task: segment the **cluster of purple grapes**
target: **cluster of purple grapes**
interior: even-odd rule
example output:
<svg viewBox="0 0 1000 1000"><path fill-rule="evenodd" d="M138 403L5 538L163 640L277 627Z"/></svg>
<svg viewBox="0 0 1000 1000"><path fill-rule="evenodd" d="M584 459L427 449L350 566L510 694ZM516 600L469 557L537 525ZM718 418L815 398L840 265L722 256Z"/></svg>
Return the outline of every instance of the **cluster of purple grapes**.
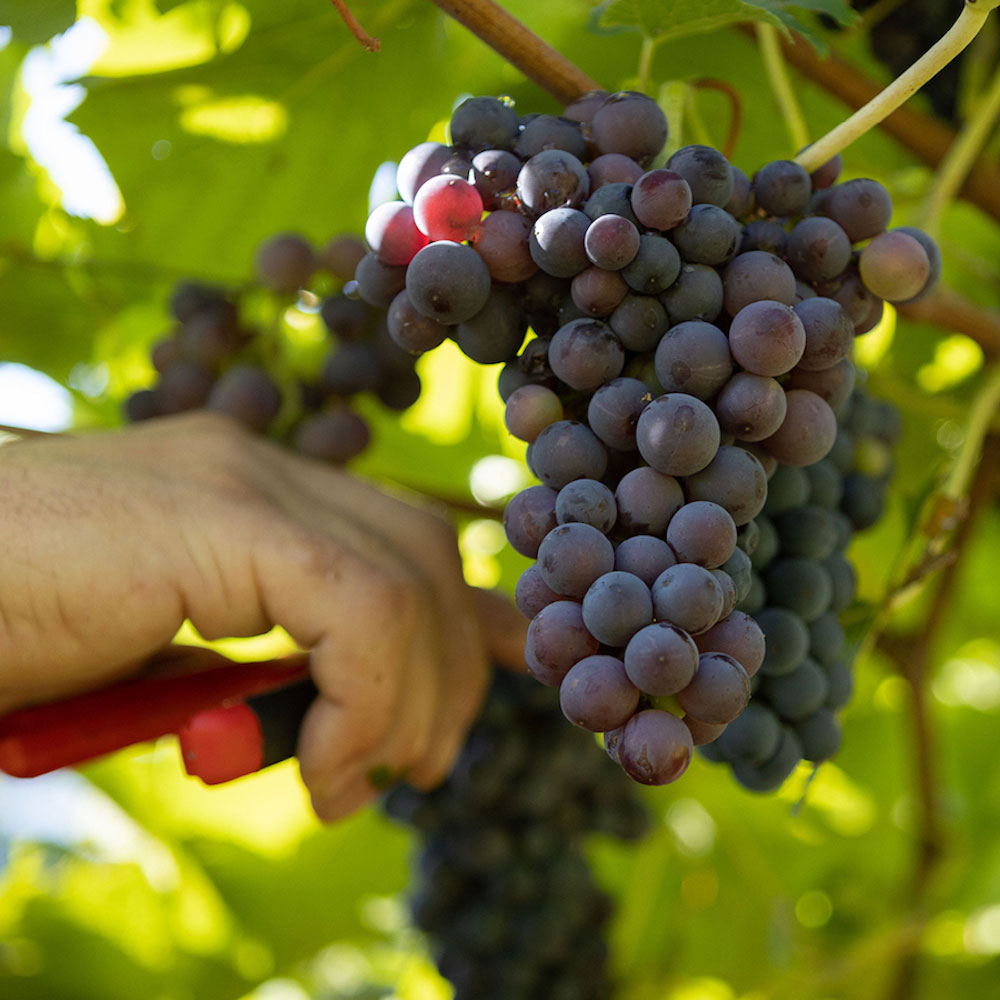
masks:
<svg viewBox="0 0 1000 1000"><path fill-rule="evenodd" d="M422 840L415 867L420 875L410 898L414 921L427 935L440 972L454 984L456 1000L529 1000L536 997L602 1000L611 994L604 930L612 910L612 900L597 887L581 849L584 835L594 831L633 841L644 834L648 825L646 813L618 769L594 750L585 734L564 724L554 691L498 669L481 713L447 782L428 794L401 784L386 795L382 806L389 815L415 827Z"/></svg>
<svg viewBox="0 0 1000 1000"><path fill-rule="evenodd" d="M886 231L893 208L887 190L873 179L838 182L839 157L810 174L792 160L769 162L750 179L710 146L682 146L658 170L651 165L667 138L667 122L657 105L642 94L595 92L576 100L563 114L518 116L510 102L480 96L461 103L450 120L451 146L425 142L402 156L396 181L400 199L376 208L365 229L371 250L355 272L361 298L387 308L390 336L415 355L451 337L473 361L504 364L499 381L509 431L528 443L528 464L541 483L513 497L504 515L508 540L519 553L538 560L519 580L516 601L530 619L526 661L538 681L559 687L564 715L581 727L604 734L609 753L634 779L651 785L673 781L687 768L694 746L711 743L746 708L766 651L763 631L737 604L747 601L753 581L749 556L771 479L782 466L801 472L821 461L836 443L837 417L853 389L852 340L877 325L885 300L908 301L926 294L940 274L940 254L925 233L907 227ZM795 563L783 558L767 575L769 596L796 588Z"/></svg>
<svg viewBox="0 0 1000 1000"><path fill-rule="evenodd" d="M844 552L855 533L872 526L880 517L892 468L891 449L901 433L898 412L857 388L840 412L837 438L828 456L807 468L780 466L770 479L764 511L754 519L754 537L750 546L751 582L741 608L753 616L766 637L766 652L759 672L753 679L751 704L716 740L700 749L709 760L729 762L737 781L753 791L767 791L779 786L801 759L820 763L838 751L842 734L836 712L847 704L853 690L851 655L838 617L855 597L855 574Z"/></svg>
<svg viewBox="0 0 1000 1000"><path fill-rule="evenodd" d="M202 408L229 415L256 433L271 435L304 454L340 465L365 450L371 437L367 422L349 405L352 395L371 391L389 409L404 410L418 398L421 387L412 355L400 349L389 337L384 314L344 292L366 250L359 239L349 236L336 237L319 253L300 235L282 234L262 242L255 255L256 283L233 292L190 280L178 283L168 306L175 324L169 335L154 345L151 358L158 377L154 386L134 392L125 402L125 416L130 422ZM272 312L298 302L307 308L318 309L334 343L319 370L277 374L288 368L280 357L281 343L263 335L240 314L244 298L260 294L262 288L268 295Z"/></svg>

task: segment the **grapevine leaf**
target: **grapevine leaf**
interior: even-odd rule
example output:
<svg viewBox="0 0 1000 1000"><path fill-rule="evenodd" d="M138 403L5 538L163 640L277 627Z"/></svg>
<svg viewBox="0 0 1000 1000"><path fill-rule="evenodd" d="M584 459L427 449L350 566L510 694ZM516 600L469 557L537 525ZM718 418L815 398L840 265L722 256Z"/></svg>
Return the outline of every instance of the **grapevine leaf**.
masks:
<svg viewBox="0 0 1000 1000"><path fill-rule="evenodd" d="M635 29L652 38L667 40L688 35L711 32L735 23L760 20L782 28L782 20L776 11L742 0L608 0L597 8L594 23L597 28L606 30Z"/></svg>
<svg viewBox="0 0 1000 1000"><path fill-rule="evenodd" d="M76 0L7 0L0 12L0 23L11 28L14 37L30 45L42 44L71 26L76 18Z"/></svg>

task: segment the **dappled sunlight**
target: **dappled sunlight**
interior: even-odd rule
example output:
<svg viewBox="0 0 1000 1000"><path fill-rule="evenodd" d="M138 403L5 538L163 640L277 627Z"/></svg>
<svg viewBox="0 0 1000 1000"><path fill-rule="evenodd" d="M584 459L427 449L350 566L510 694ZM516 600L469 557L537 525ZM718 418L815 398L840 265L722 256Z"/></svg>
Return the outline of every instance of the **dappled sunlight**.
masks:
<svg viewBox="0 0 1000 1000"><path fill-rule="evenodd" d="M233 143L262 143L274 141L283 135L287 127L287 112L283 104L254 95L246 95L220 98L184 108L180 115L180 126L190 133Z"/></svg>
<svg viewBox="0 0 1000 1000"><path fill-rule="evenodd" d="M453 341L447 339L440 347L421 356L417 365L417 371L429 391L422 392L416 403L401 416L400 426L405 430L425 437L435 444L444 445L454 444L466 438L469 433L473 416L471 402L476 391L477 375L476 368L462 353Z"/></svg>
<svg viewBox="0 0 1000 1000"><path fill-rule="evenodd" d="M946 660L932 684L932 690L936 698L946 705L972 708L984 712L996 713L1000 708L1000 645L993 639L982 638L965 644L957 650L955 655Z"/></svg>
<svg viewBox="0 0 1000 1000"><path fill-rule="evenodd" d="M478 519L470 522L462 528L459 534L459 546L462 557L466 582L471 585L490 589L495 588L501 581L502 571L497 556L503 549L506 543L506 537L502 526L494 520Z"/></svg>
<svg viewBox="0 0 1000 1000"><path fill-rule="evenodd" d="M885 303L881 320L873 329L863 336L856 339L854 343L854 361L863 368L876 368L886 356L895 338L897 323L897 312L889 303Z"/></svg>
<svg viewBox="0 0 1000 1000"><path fill-rule="evenodd" d="M109 0L81 0L80 12L95 19L108 34L108 45L94 67L95 72L108 77L126 77L135 74L152 74L206 62L221 53L232 52L243 43L251 27L251 17L245 6L235 2L215 3L205 0L181 3L162 13L153 0L127 0L123 4Z"/></svg>
<svg viewBox="0 0 1000 1000"><path fill-rule="evenodd" d="M933 360L919 369L916 375L918 385L928 392L935 393L950 389L969 378L983 368L984 359L982 348L968 337L958 334L941 339L936 346Z"/></svg>

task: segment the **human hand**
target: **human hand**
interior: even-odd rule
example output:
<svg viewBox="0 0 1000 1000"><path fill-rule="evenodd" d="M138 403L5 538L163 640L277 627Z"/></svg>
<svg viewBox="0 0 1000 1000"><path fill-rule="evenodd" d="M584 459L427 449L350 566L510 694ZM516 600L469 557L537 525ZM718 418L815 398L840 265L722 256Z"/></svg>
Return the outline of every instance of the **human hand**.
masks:
<svg viewBox="0 0 1000 1000"><path fill-rule="evenodd" d="M324 820L340 819L375 796L369 773L386 769L426 788L443 779L480 704L491 660L522 670L525 621L506 600L464 584L454 532L437 514L396 499L345 473L296 456L218 416L199 413L153 421L118 432L24 441L0 449L0 540L8 563L0 584L0 712L111 683L140 669L166 647L186 617L207 639L260 634L279 624L309 653L313 677L321 693L304 720L297 753L316 812Z"/></svg>

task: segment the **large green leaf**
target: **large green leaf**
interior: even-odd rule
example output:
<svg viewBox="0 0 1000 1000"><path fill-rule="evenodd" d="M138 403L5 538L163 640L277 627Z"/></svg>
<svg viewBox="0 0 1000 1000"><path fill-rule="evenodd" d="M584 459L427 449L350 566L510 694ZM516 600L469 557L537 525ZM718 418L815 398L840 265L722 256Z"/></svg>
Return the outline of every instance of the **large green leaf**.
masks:
<svg viewBox="0 0 1000 1000"><path fill-rule="evenodd" d="M6 0L0 11L0 23L11 27L15 37L28 44L34 45L46 42L53 36L66 30L76 19L76 0Z"/></svg>
<svg viewBox="0 0 1000 1000"><path fill-rule="evenodd" d="M714 31L732 24L761 19L780 27L783 21L773 12L755 3L739 0L609 0L598 8L597 23L600 28L632 28L640 30L645 36L664 40Z"/></svg>

